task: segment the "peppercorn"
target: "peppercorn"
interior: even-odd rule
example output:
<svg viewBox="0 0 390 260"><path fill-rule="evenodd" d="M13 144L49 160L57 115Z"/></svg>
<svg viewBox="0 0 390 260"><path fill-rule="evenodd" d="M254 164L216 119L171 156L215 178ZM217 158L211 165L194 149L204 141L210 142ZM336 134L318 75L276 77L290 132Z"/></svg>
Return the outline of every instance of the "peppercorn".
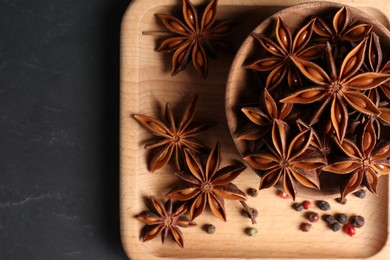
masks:
<svg viewBox="0 0 390 260"><path fill-rule="evenodd" d="M330 206L328 202L327 201L319 200L321 201L317 201L317 205L321 210L326 211L330 209Z"/></svg>
<svg viewBox="0 0 390 260"><path fill-rule="evenodd" d="M309 209L311 206L311 202L306 200L305 199L302 203L303 208L305 209Z"/></svg>
<svg viewBox="0 0 390 260"><path fill-rule="evenodd" d="M341 226L339 223L335 222L330 224L329 225L330 229L334 232L338 232L336 231L340 230Z"/></svg>
<svg viewBox="0 0 390 260"><path fill-rule="evenodd" d="M205 233L212 234L214 233L216 229L214 225L210 224L206 224L205 226L204 224L204 230L207 232Z"/></svg>
<svg viewBox="0 0 390 260"><path fill-rule="evenodd" d="M340 224L344 224L347 223L348 217L347 215L343 213L338 213L340 214L335 214L335 220L339 222Z"/></svg>
<svg viewBox="0 0 390 260"><path fill-rule="evenodd" d="M332 224L334 221L334 217L332 215L328 214L324 214L322 217L323 220L329 224Z"/></svg>
<svg viewBox="0 0 390 260"><path fill-rule="evenodd" d="M249 188L247 191L247 194L252 197L257 197L258 193L257 189L253 188Z"/></svg>
<svg viewBox="0 0 390 260"><path fill-rule="evenodd" d="M342 199L341 197L337 198L336 197L335 201L341 204L345 205L347 201L347 199L346 198Z"/></svg>
<svg viewBox="0 0 390 260"><path fill-rule="evenodd" d="M278 191L278 194L280 198L285 199L289 199L290 197L287 193L282 191Z"/></svg>
<svg viewBox="0 0 390 260"><path fill-rule="evenodd" d="M356 197L363 199L365 197L366 193L364 189L361 189L353 193Z"/></svg>
<svg viewBox="0 0 390 260"><path fill-rule="evenodd" d="M245 231L245 232L247 235L253 237L251 236L256 236L258 232L259 231L255 228L251 227L250 228L246 228Z"/></svg>
<svg viewBox="0 0 390 260"><path fill-rule="evenodd" d="M349 224L345 224L343 227L343 231L348 235L352 237L356 233L355 228L353 225Z"/></svg>
<svg viewBox="0 0 390 260"><path fill-rule="evenodd" d="M308 223L301 223L300 227L301 231L305 232L309 232L312 226L312 224Z"/></svg>
<svg viewBox="0 0 390 260"><path fill-rule="evenodd" d="M303 209L303 205L300 203L293 203L292 207L297 211L302 211Z"/></svg>
<svg viewBox="0 0 390 260"><path fill-rule="evenodd" d="M319 218L319 217L318 213L314 212L308 212L308 214L306 216L308 220L312 223L314 223L318 222Z"/></svg>
<svg viewBox="0 0 390 260"><path fill-rule="evenodd" d="M350 223L354 226L354 227L359 228L363 226L365 222L364 218L361 216L353 216L351 219Z"/></svg>

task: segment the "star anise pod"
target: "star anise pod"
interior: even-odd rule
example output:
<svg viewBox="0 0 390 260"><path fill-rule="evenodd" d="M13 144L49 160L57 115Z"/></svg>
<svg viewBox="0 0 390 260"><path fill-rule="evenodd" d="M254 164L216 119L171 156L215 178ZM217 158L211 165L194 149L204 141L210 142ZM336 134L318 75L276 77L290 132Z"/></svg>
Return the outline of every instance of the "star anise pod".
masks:
<svg viewBox="0 0 390 260"><path fill-rule="evenodd" d="M249 65L246 68L258 71L270 71L266 83L266 88L273 88L279 85L287 74L288 85L292 88L296 88L301 87L302 84L300 76L296 67L291 60L291 57L298 57L307 60L313 60L321 56L323 52L323 44L317 44L309 47L308 45L313 31L314 19L300 29L292 40L292 34L290 30L280 17L278 17L275 30L275 34L277 41L277 43L261 34L252 33L253 37L263 46L266 51L270 53L272 57L260 59Z"/></svg>
<svg viewBox="0 0 390 260"><path fill-rule="evenodd" d="M333 16L333 22L331 27L320 17L316 17L315 23L313 29L315 33L322 37L324 41L327 41L335 43L339 43L340 41L357 42L361 41L368 35L372 28L372 25L366 23L358 22L353 22L349 9L344 6Z"/></svg>
<svg viewBox="0 0 390 260"><path fill-rule="evenodd" d="M255 124L255 126L252 126L239 132L237 136L238 140L257 140L263 137L270 132L273 124L273 119L278 119L286 121L287 117L289 117L293 107L293 105L289 103L276 103L274 99L267 89L264 89L263 92L260 106L252 107L245 107L241 109L242 111L251 122Z"/></svg>
<svg viewBox="0 0 390 260"><path fill-rule="evenodd" d="M208 67L208 60L207 55L213 55L220 50L229 50L229 45L223 38L230 33L233 27L233 23L229 21L224 21L214 25L217 11L218 0L211 0L201 16L190 0L183 0L183 5L182 9L184 21L181 20L171 15L163 14L157 14L157 16L168 30L174 33L175 35L163 41L157 50L158 51L174 52L172 60L172 77L184 69L191 58L196 70L205 78L207 77Z"/></svg>
<svg viewBox="0 0 390 260"><path fill-rule="evenodd" d="M178 123L176 123L169 103L166 104L166 112L165 116L167 123L165 123L157 119L150 117L136 114L132 116L143 126L159 138L151 143L145 145L145 149L156 149L157 151L149 162L148 165L148 170L152 172L166 165L170 160L173 154L174 154L176 168L179 170L182 168L183 160L183 149L185 148L197 153L201 153L209 150L207 147L194 138L211 127L215 123L207 123L196 125L191 125L194 116L197 97L196 95L183 111L182 117Z"/></svg>
<svg viewBox="0 0 390 260"><path fill-rule="evenodd" d="M328 165L323 168L323 170L339 174L347 174L347 181L341 186L341 197L344 198L348 194L359 188L362 185L366 186L371 192L376 193L376 189L378 180L378 175L386 175L390 173L390 164L389 160L390 154L390 141L379 143L377 143L376 134L371 120L368 120L365 124L364 128L360 135L358 136L357 145L349 139L345 139L341 142L335 138L335 142L347 157L344 159Z"/></svg>
<svg viewBox="0 0 390 260"><path fill-rule="evenodd" d="M336 132L337 138L341 141L343 140L346 132L348 121L348 117L347 104L354 109L362 113L370 115L379 115L380 112L374 103L366 96L361 91L375 88L390 79L390 74L376 73L377 72L358 73L359 70L363 63L364 59L367 39L365 39L352 50L348 54L343 61L339 71L336 70L336 64L333 58L332 50L328 42L326 48L328 61L330 69L330 74L326 73L318 64L295 57L291 58L304 76L317 85L316 86L298 91L280 101L295 104L306 104L321 101L321 106L314 114L309 124L312 125L318 121L319 117L328 104L331 103L330 112L332 125Z"/></svg>
<svg viewBox="0 0 390 260"><path fill-rule="evenodd" d="M317 170L326 163L321 153L308 148L313 139L313 133L311 129L306 130L296 135L293 139L288 138L290 134L289 126L284 122L276 119L273 124L272 131L272 144L267 144L268 149L245 156L244 159L254 168L264 172L260 182L260 189L272 187L281 179L284 191L295 199L297 192L297 182L306 187L318 189L320 185Z"/></svg>
<svg viewBox="0 0 390 260"><path fill-rule="evenodd" d="M173 204L171 200L167 200L164 205L164 203L156 198L152 196L150 199L154 208L154 212L149 211L139 214L136 218L140 221L151 227L142 237L142 241L145 242L153 239L161 234L162 242L163 244L169 233L172 238L180 247L184 246L183 234L178 227L189 227L198 225L194 222L189 220L187 217L183 216L187 210L186 206L182 204L182 205L175 209L173 208Z"/></svg>
<svg viewBox="0 0 390 260"><path fill-rule="evenodd" d="M239 176L242 171L246 169L246 166L242 164L231 165L219 169L221 162L220 145L218 142L210 153L205 167L203 167L201 159L195 154L189 150L185 149L185 158L189 172L178 172L176 175L186 183L184 187L178 187L172 190L167 196L169 198L184 201L189 201L190 205L189 214L191 219L194 219L200 215L208 204L213 214L221 220L226 221L226 212L224 204L224 199L233 200L245 200L246 196L244 192L239 189L232 181Z"/></svg>

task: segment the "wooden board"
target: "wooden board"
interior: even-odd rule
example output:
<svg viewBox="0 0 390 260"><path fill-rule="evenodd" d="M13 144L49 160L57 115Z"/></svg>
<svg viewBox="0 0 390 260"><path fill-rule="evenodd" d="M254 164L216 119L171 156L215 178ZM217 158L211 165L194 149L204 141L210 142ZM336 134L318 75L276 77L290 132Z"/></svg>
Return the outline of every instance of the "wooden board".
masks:
<svg viewBox="0 0 390 260"><path fill-rule="evenodd" d="M304 221L303 212L296 212L291 209L291 201L278 198L274 189L261 191L257 198L248 198L248 204L259 210L258 224L254 225L260 232L256 237L248 237L243 230L251 225L250 220L241 216L241 207L239 203L226 201L228 221L225 223L212 216L210 212L206 212L196 220L198 227L182 229L186 248L182 249L168 240L163 246L160 239L144 243L140 242L140 231L143 225L133 217L146 209L145 202L149 196L163 197L178 179L173 175L174 169L167 167L153 173L147 171L147 153L142 146L153 136L136 123L130 116L135 113L157 117L161 117L166 102L172 103L175 114L180 113L183 106L195 93L199 95L196 118L200 121L213 119L219 123L202 138L211 147L218 141L222 144L223 166L239 159L239 155L235 147L226 123L224 102L226 80L233 57L228 55L210 60L209 76L207 80L201 79L190 65L185 71L174 77L170 77L171 57L154 51L161 36L155 35L164 30L155 17L154 13L170 13L182 1L174 0L134 0L123 18L121 37L121 98L120 121L121 125L120 162L121 167L120 172L121 232L123 247L131 259L187 259L191 258L208 259L252 259L271 258L276 259L297 258L390 259L389 226L389 177L381 178L378 197L370 194L363 200L349 195L347 205L341 205L331 200L332 209L330 213L344 212L351 215L360 214L366 218L366 224L352 239L341 232L334 233L328 229L323 221L315 224L310 232L304 233L297 228ZM217 20L232 17L240 22L240 28L233 33L233 44L238 48L241 43L260 22L277 11L292 5L303 2L299 0L221 0ZM348 0L341 3L356 7L371 15L390 28L390 1L383 0L372 3L360 0ZM259 178L248 168L235 182L242 190L258 186ZM207 223L215 224L217 231L212 235L206 234L200 227ZM194 4L205 3L201 0L197 0Z"/></svg>

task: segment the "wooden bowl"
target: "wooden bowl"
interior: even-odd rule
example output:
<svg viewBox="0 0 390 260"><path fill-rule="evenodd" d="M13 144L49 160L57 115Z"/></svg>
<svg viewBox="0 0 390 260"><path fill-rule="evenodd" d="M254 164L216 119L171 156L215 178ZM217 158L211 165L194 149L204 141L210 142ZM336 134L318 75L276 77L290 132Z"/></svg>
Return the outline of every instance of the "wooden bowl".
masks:
<svg viewBox="0 0 390 260"><path fill-rule="evenodd" d="M236 138L237 132L248 120L241 111L242 107L259 101L261 88L255 88L258 84L252 71L244 68L249 62L254 53L262 50L261 46L256 42L252 35L249 35L241 46L234 59L231 67L227 82L225 102L226 110L226 115L229 129L237 149L242 156L252 151L250 142L246 141L241 141ZM259 33L267 35L274 29L278 16L288 25L292 32L311 17L325 15L331 13L336 13L343 5L336 3L322 2L311 2L290 7L282 10L269 17L253 30L254 33ZM300 187L297 196L316 199L321 198L332 198L340 196L340 175L326 173L320 175L321 186L321 190L317 190ZM359 10L348 6L348 7L354 19L374 25L372 30L380 37L383 51L390 48L390 33L383 24ZM387 132L382 130L383 133Z"/></svg>

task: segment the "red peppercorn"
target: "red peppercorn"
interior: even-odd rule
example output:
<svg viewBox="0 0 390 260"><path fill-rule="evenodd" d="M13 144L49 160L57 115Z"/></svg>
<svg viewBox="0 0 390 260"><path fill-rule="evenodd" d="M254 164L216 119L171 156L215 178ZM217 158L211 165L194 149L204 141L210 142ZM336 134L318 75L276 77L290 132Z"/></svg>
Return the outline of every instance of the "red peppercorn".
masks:
<svg viewBox="0 0 390 260"><path fill-rule="evenodd" d="M311 206L311 202L306 200L302 202L302 205L304 209L309 209Z"/></svg>
<svg viewBox="0 0 390 260"><path fill-rule="evenodd" d="M348 235L352 237L356 233L355 228L354 226L350 224L347 224L343 226L343 231Z"/></svg>
<svg viewBox="0 0 390 260"><path fill-rule="evenodd" d="M319 218L319 217L318 213L314 212L310 212L306 215L307 217L307 218L311 223L315 223L318 222Z"/></svg>
<svg viewBox="0 0 390 260"><path fill-rule="evenodd" d="M278 191L278 194L280 198L285 199L289 199L290 197L288 194L282 191Z"/></svg>

